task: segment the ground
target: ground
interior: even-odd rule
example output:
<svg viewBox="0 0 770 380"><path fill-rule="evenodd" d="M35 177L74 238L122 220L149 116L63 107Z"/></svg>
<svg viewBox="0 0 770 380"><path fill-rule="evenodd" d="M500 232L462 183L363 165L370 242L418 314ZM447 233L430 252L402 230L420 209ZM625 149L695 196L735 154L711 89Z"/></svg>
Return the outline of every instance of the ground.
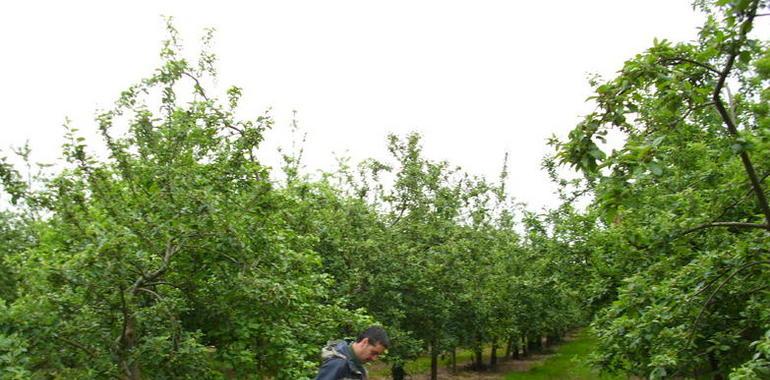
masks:
<svg viewBox="0 0 770 380"><path fill-rule="evenodd" d="M629 379L629 377L614 375L600 375L586 364L585 360L591 352L595 350L597 342L587 331L581 330L566 337L563 343L542 354L538 354L522 360L501 359L495 371L477 372L465 369L470 362L469 358L458 363L458 370L455 374L445 366L439 366L438 379L447 380L469 379L488 380L546 380L557 379L580 380L612 380ZM422 371L423 373L407 376L406 380L426 380L430 378L428 371ZM382 374L378 376L371 376L371 380L387 380L391 378ZM375 372L383 373L384 364L379 364L380 371Z"/></svg>
<svg viewBox="0 0 770 380"><path fill-rule="evenodd" d="M521 360L499 359L497 368L493 371L488 371L480 372L463 369L471 362L458 362L458 370L455 374L449 369L444 366L439 366L438 373L438 379L445 379L449 380L460 379L499 380L505 378L507 373L516 372L525 372L531 369L535 365L544 362L546 358L552 355L551 353L546 353L542 354L536 354ZM426 380L431 378L429 373L407 375L406 380ZM389 380L390 376L370 376L371 380ZM567 341L573 339L568 336Z"/></svg>

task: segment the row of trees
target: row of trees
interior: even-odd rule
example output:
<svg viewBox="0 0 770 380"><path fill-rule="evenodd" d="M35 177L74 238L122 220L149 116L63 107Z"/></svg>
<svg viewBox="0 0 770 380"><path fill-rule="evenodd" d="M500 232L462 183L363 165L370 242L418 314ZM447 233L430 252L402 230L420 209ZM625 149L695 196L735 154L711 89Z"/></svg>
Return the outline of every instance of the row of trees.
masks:
<svg viewBox="0 0 770 380"><path fill-rule="evenodd" d="M359 328L375 321L386 326L395 343L388 355L395 378L404 378L404 362L426 351L432 356L434 379L439 355L465 346L477 351L476 365L481 366L481 348L488 344L509 354L527 343L537 345L543 336L560 336L582 318L572 277L551 256L558 251L543 240L544 223L536 215L527 216L524 228L517 228L514 205L504 189L506 168L498 185L470 176L444 162L431 161L422 155L419 135L388 138L390 157L342 167L315 180L301 173L301 155L286 154L280 182L259 159L258 148L273 119L267 116L241 122L233 117L241 94L238 88L229 89L223 102L206 92L203 85L213 76L214 56L205 51L196 65L181 57L175 30L169 25L170 37L161 53L163 64L154 74L122 93L114 108L100 113L97 119L106 155L101 158L68 126L60 171L28 180L5 159L0 166L3 188L15 206L2 214L0 249L0 378L266 378L293 379L311 377L319 363L320 347L330 338L353 335Z"/></svg>
<svg viewBox="0 0 770 380"><path fill-rule="evenodd" d="M593 361L603 369L647 377L763 378L770 370L770 208L766 199L770 164L770 51L753 27L770 13L764 0L699 0L695 4L709 16L696 41L678 44L662 41L628 61L615 79L594 79L596 108L564 140L552 139L556 154L543 162L547 173L558 183L564 204L544 213L527 212L508 196L506 163L497 182L468 175L458 168L424 157L418 135L388 138L389 157L348 164L315 179L301 173L301 153L285 155L281 181L259 161L258 149L272 118L240 121L233 117L241 91L231 87L222 102L204 91L203 84L213 72L213 56L204 52L196 66L180 56L174 30L162 53L163 65L154 75L123 92L116 106L97 117L108 156L99 160L70 129L61 172L34 180L26 180L6 161L0 162L0 179L15 208L0 214L0 372L6 378L304 378L314 374L320 346L328 339L350 334L373 321L386 326L395 343L387 357L396 379L404 377L404 363L424 352L432 357L434 379L438 356L462 347L476 350L478 367L485 344L512 354L546 336L556 337L590 317L601 345ZM622 146L608 153L601 142L614 130L625 136ZM560 165L572 165L582 176L573 180L559 179ZM580 197L587 198L585 210L571 206ZM192 99L180 101L183 89L192 90Z"/></svg>

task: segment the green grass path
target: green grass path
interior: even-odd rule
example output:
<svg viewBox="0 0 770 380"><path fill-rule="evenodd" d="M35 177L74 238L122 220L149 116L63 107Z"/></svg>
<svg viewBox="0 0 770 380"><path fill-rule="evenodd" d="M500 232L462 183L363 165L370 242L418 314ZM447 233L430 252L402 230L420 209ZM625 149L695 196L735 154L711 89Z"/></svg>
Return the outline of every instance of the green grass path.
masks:
<svg viewBox="0 0 770 380"><path fill-rule="evenodd" d="M542 363L536 365L528 371L524 372L513 372L506 375L505 380L529 380L552 379L581 380L592 380L596 379L607 380L616 380L626 379L626 376L613 376L605 375L599 376L599 374L590 368L585 362L589 355L595 349L597 342L586 330L582 330L573 340L558 347L557 351Z"/></svg>

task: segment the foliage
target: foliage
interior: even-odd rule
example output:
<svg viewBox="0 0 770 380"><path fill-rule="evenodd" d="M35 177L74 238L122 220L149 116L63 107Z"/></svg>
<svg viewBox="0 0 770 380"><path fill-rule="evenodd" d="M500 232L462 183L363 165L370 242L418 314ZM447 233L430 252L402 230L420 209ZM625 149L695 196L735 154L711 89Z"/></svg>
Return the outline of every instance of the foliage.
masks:
<svg viewBox="0 0 770 380"><path fill-rule="evenodd" d="M769 42L757 39L751 31L769 5L764 1L712 2L702 1L697 3L709 16L696 42L673 44L664 40L656 41L652 48L626 62L616 78L605 82L594 80L596 111L586 116L564 141L555 141L558 162L577 168L584 176L583 185L596 197L584 217L595 218L596 224L585 237L596 289L618 287L617 299L611 292L593 299L600 310L594 323L601 343L596 362L606 369L627 372L652 378L675 376L732 376L750 378L767 370L759 344L770 326L766 311L768 302L768 237L770 214L767 198L768 156L770 152L767 105L770 83L766 68ZM611 129L624 133L625 141L621 148L605 153L600 146Z"/></svg>
<svg viewBox="0 0 770 380"><path fill-rule="evenodd" d="M163 65L155 74L123 92L114 109L99 113L97 120L110 158L101 161L88 153L83 141L70 130L64 152L69 167L47 183L41 192L47 200L47 216L35 230L38 242L3 247L4 260L16 271L16 293L4 307L0 327L4 355L20 356L13 371L41 377L80 378L221 378L225 374L296 379L314 371L319 345L341 325L359 324L360 316L340 309L337 301L327 298L331 279L320 271L320 257L311 249L319 237L292 228L285 215L295 208L295 200L273 187L268 178L268 170L254 156L271 119L265 115L253 121L235 121L232 116L241 92L237 87L229 89L227 106L206 94L201 84L212 73L213 56L204 52L196 67L180 57L176 33L169 24L171 37L162 50ZM177 89L192 85L193 99L185 104L177 99ZM6 190L13 193L19 186L6 180ZM9 233L22 233L24 229L11 229ZM159 103L160 112L151 111Z"/></svg>

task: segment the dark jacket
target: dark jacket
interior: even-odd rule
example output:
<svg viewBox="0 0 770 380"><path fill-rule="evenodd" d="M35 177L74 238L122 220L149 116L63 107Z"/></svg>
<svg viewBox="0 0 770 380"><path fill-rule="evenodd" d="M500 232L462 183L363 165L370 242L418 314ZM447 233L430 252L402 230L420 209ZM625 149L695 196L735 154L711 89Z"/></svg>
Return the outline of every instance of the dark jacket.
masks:
<svg viewBox="0 0 770 380"><path fill-rule="evenodd" d="M346 379L367 380L367 374L366 369L356 360L348 342L344 341L330 341L327 346L322 349L322 357L323 363L320 368L316 380L339 380Z"/></svg>

